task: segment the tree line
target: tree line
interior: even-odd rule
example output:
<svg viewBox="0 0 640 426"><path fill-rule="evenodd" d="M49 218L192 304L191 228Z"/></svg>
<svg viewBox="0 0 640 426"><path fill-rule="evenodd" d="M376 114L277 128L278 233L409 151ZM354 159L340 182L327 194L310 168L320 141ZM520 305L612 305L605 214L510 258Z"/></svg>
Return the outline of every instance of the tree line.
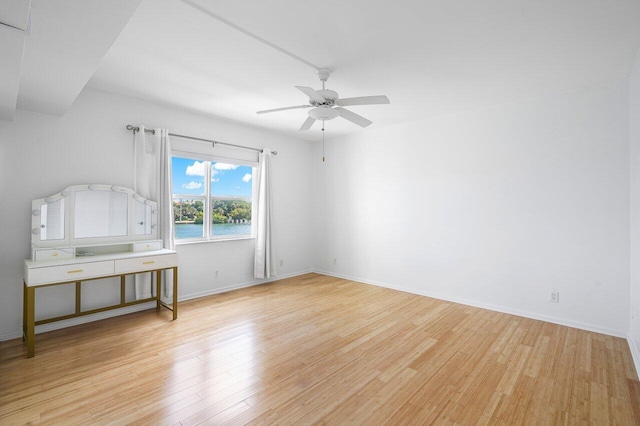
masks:
<svg viewBox="0 0 640 426"><path fill-rule="evenodd" d="M228 223L234 221L251 221L251 203L243 200L214 200L212 203L211 217L212 223L217 224ZM175 223L192 223L203 224L204 208L203 202L199 200L190 200L188 201L174 201L173 206Z"/></svg>

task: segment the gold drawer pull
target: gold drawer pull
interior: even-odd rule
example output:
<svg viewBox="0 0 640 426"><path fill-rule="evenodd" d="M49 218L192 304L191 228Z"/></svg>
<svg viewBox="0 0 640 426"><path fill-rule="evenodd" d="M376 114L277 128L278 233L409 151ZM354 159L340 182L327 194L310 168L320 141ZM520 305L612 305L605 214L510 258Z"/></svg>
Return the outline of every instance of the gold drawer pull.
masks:
<svg viewBox="0 0 640 426"><path fill-rule="evenodd" d="M147 261L143 262L143 264L153 264L156 262L154 261Z"/></svg>
<svg viewBox="0 0 640 426"><path fill-rule="evenodd" d="M77 273L83 272L83 269L76 269L78 270L73 270L67 271L68 274Z"/></svg>

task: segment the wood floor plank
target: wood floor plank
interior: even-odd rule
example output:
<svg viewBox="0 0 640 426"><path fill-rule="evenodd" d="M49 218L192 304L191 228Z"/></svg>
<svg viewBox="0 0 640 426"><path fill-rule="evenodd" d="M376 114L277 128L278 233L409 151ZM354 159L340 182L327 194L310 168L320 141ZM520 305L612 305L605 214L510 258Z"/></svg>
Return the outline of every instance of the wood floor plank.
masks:
<svg viewBox="0 0 640 426"><path fill-rule="evenodd" d="M632 379L627 379L628 389L629 387L630 401L630 405L633 413L633 417L640 425L640 382L636 380Z"/></svg>
<svg viewBox="0 0 640 426"><path fill-rule="evenodd" d="M20 339L0 343L0 424L151 424L158 425L257 424L446 424L467 425L490 424L640 424L640 387L627 340L317 274L306 275L180 303L180 319L169 322L170 313L154 309L37 335L38 353L35 358L27 359L25 346Z"/></svg>

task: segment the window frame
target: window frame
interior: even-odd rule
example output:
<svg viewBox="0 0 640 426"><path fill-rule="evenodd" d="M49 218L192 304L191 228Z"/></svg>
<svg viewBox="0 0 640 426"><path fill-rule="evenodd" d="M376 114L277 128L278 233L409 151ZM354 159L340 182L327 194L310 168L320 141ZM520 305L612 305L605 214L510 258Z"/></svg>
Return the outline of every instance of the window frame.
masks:
<svg viewBox="0 0 640 426"><path fill-rule="evenodd" d="M256 197L256 190L255 177L257 170L258 162L221 156L217 156L178 150L172 150L171 155L172 162L174 157L197 161L205 162L205 166L203 195L187 194L177 194L172 192L172 197L171 204L173 208L174 201L183 199L202 200L203 204L203 236L192 238L176 238L174 233L174 241L176 245L184 244L240 240L247 239L254 239L256 233L254 216L255 212L254 206ZM212 236L212 220L211 215L213 200L246 200L251 202L251 234L235 235L231 234L216 236ZM212 163L223 163L249 167L251 168L252 179L251 188L251 197L231 196L224 196L212 195ZM171 185L173 189L173 172Z"/></svg>

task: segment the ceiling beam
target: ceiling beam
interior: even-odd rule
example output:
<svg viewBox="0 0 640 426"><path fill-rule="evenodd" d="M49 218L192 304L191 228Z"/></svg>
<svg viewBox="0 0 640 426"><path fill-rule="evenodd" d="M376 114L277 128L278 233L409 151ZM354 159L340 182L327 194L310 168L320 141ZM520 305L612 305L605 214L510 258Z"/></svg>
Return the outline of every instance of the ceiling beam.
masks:
<svg viewBox="0 0 640 426"><path fill-rule="evenodd" d="M3 0L0 10L0 57L3 61L0 61L0 119L12 121L15 115L25 41L25 37L28 26L29 18L30 0Z"/></svg>
<svg viewBox="0 0 640 426"><path fill-rule="evenodd" d="M30 35L26 38L17 104L18 109L53 115L61 116L69 110L75 100L97 68L101 61L135 13L142 0L32 0Z"/></svg>
<svg viewBox="0 0 640 426"><path fill-rule="evenodd" d="M31 0L2 0L2 8L0 8L0 23L23 31L27 30L29 18L29 12L31 4Z"/></svg>

